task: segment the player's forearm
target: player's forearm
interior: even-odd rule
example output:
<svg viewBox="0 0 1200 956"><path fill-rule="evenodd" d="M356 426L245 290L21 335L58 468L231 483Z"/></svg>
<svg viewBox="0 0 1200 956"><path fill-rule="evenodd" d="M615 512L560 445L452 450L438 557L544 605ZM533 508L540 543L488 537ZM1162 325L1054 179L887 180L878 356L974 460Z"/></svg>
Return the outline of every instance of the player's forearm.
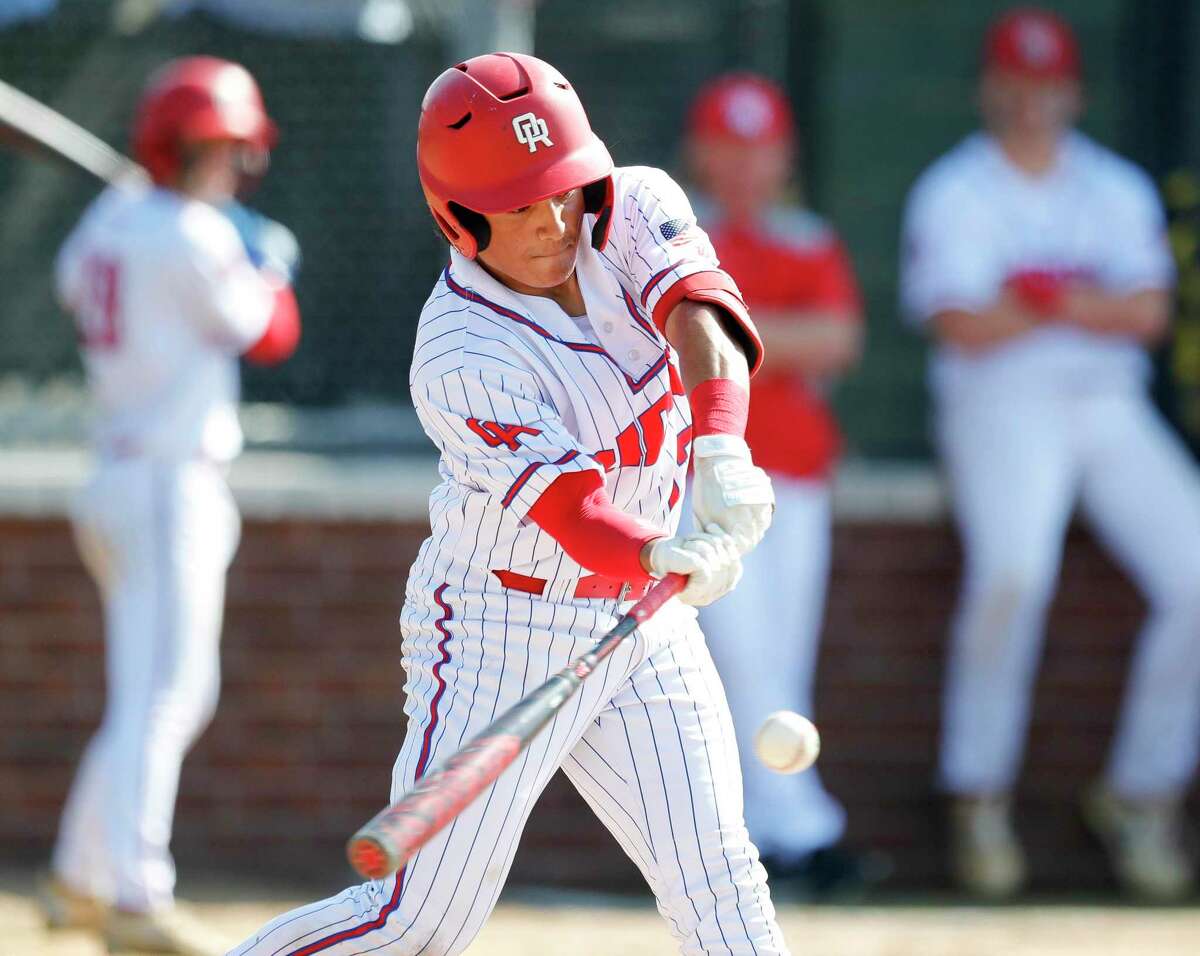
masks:
<svg viewBox="0 0 1200 956"><path fill-rule="evenodd" d="M1083 288L1068 293L1064 321L1098 334L1130 337L1148 346L1156 345L1165 335L1169 325L1170 296L1162 290L1146 290L1124 295L1111 295L1092 288Z"/></svg>
<svg viewBox="0 0 1200 956"><path fill-rule="evenodd" d="M685 299L671 311L663 330L679 355L680 371L690 400L695 438L715 434L732 435L740 439L745 433L749 407L749 366L746 354L736 339L734 320L717 307Z"/></svg>
<svg viewBox="0 0 1200 956"><path fill-rule="evenodd" d="M749 369L747 357L731 330L732 320L726 317L722 310L712 305L685 299L672 310L666 321L664 330L667 338L678 354L680 370L686 389L690 392L701 383L713 379L727 379L748 390L749 382Z"/></svg>
<svg viewBox="0 0 1200 956"><path fill-rule="evenodd" d="M825 311L771 310L755 309L753 316L764 345L765 354L763 368L769 371L798 372L809 378L830 378L842 374L859 360L862 348L862 329L857 314Z"/></svg>
<svg viewBox="0 0 1200 956"><path fill-rule="evenodd" d="M929 321L934 336L943 344L950 345L969 353L984 353L1031 331L1036 324L1028 313L1004 297L988 309L978 311L948 310L937 313Z"/></svg>

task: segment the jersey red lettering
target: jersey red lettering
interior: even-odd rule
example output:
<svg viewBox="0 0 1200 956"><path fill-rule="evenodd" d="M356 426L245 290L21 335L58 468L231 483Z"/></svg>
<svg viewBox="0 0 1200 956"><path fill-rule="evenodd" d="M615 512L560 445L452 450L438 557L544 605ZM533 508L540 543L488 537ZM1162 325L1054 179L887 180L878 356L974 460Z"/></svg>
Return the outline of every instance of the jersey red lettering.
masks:
<svg viewBox="0 0 1200 956"><path fill-rule="evenodd" d="M492 421L480 421L475 418L467 418L466 425L490 447L495 448L503 444L511 451L516 451L519 445L519 439L522 434L540 435L542 430L524 426L502 424Z"/></svg>
<svg viewBox="0 0 1200 956"><path fill-rule="evenodd" d="M120 271L118 262L99 256L92 256L83 263L82 296L78 307L75 311L75 319L80 340L85 347L92 349L113 349L119 345L118 316L120 301Z"/></svg>
<svg viewBox="0 0 1200 956"><path fill-rule="evenodd" d="M620 463L621 467L634 467L642 464L642 448L636 425L631 423L617 436L617 443Z"/></svg>
<svg viewBox="0 0 1200 956"><path fill-rule="evenodd" d="M635 467L643 465L653 465L657 462L666 438L664 416L673 406L675 392L666 394L639 415L637 421L626 427L617 437L617 450L605 449L595 453L591 457L603 466L606 471L611 470L619 459L620 467ZM679 463L686 461L687 448L692 436L692 426L687 426L677 437Z"/></svg>
<svg viewBox="0 0 1200 956"><path fill-rule="evenodd" d="M691 424L679 432L677 439L677 463L682 465L688 461L689 453L689 448L693 435L693 430Z"/></svg>
<svg viewBox="0 0 1200 956"><path fill-rule="evenodd" d="M671 394L681 396L686 395L685 387L680 373L675 364L671 362L668 363L670 386L671 384Z"/></svg>
<svg viewBox="0 0 1200 956"><path fill-rule="evenodd" d="M667 393L641 414L638 419L642 434L645 451L643 464L656 464L665 441L664 415L673 407L674 397L673 393Z"/></svg>

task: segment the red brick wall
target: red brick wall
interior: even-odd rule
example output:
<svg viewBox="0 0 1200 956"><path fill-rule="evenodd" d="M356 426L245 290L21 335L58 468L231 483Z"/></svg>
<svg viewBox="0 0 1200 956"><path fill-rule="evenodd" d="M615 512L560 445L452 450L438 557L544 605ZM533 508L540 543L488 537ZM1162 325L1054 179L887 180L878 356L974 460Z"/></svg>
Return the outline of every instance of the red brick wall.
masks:
<svg viewBox="0 0 1200 956"><path fill-rule="evenodd" d="M405 573L423 534L420 526L381 523L247 520L242 546L230 576L223 659L224 689L218 716L184 767L175 844L181 867L270 869L278 864L334 884L350 874L341 857L344 838L382 804L403 727L397 620ZM953 534L945 525L858 524L839 527L818 692L824 778L849 806L852 838L893 853L899 884L928 886L942 881L940 816L931 784L944 634L953 599L958 556ZM0 520L0 824L0 856L39 859L48 849L75 760L102 710L102 647L98 601L61 520ZM1141 602L1082 532L1074 532L1069 542L1061 589L1051 620L1021 801L1020 827L1029 839L1035 872L1043 886L1100 885L1104 868L1077 821L1073 802L1079 789L1101 767ZM636 872L560 777L545 795L524 840L513 878L611 886L637 882ZM588 848L586 872L580 865L572 848Z"/></svg>

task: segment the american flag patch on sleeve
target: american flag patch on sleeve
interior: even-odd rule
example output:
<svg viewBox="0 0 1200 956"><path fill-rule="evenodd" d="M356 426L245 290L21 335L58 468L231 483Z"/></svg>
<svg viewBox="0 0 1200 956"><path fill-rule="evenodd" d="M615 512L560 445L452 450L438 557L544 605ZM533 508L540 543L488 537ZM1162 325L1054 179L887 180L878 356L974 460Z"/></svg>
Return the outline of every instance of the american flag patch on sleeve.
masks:
<svg viewBox="0 0 1200 956"><path fill-rule="evenodd" d="M686 232L691 225L691 220L684 218L676 218L663 223L659 227L661 233L667 242Z"/></svg>

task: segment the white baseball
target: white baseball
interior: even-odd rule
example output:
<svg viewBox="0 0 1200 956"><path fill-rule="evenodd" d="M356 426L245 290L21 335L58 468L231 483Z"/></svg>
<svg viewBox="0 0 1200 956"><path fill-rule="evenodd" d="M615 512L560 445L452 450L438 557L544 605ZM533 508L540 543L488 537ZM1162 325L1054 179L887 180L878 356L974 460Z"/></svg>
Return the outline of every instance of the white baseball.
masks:
<svg viewBox="0 0 1200 956"><path fill-rule="evenodd" d="M773 771L783 774L798 773L810 767L816 759L820 750L820 736L814 724L806 718L792 711L780 710L769 715L756 733L754 739L754 750L761 762Z"/></svg>

